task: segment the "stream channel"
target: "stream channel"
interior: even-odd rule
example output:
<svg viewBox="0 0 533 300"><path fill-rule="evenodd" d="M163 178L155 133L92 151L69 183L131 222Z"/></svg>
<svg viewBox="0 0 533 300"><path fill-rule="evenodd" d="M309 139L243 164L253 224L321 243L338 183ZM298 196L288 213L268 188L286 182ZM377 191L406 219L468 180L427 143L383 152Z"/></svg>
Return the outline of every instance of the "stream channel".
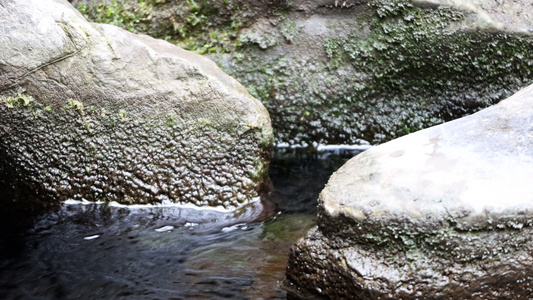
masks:
<svg viewBox="0 0 533 300"><path fill-rule="evenodd" d="M174 207L149 207L133 209L92 204L64 205L58 211L47 212L29 219L5 212L0 212L0 299L240 299L285 299L286 295L279 285L283 281L289 248L315 224L317 197L332 173L353 156L361 152L363 148L351 147L330 147L312 154L297 148L277 148L269 173L274 186L272 197L278 203L274 215L260 222L236 223L229 216L214 211L186 209Z"/></svg>

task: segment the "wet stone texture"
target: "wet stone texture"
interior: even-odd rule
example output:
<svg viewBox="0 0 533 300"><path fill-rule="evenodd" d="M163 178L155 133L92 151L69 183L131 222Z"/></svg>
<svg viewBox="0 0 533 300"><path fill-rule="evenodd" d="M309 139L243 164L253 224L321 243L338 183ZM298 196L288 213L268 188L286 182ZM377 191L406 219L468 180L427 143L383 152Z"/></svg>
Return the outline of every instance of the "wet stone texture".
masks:
<svg viewBox="0 0 533 300"><path fill-rule="evenodd" d="M294 296L302 298L367 299L532 299L533 264L531 235L533 231L533 187L529 182L533 175L533 85L498 104L468 117L424 130L373 148L350 160L333 175L319 197L318 226L292 248L284 287Z"/></svg>
<svg viewBox="0 0 533 300"><path fill-rule="evenodd" d="M51 112L40 110L36 104L25 108L0 108L4 120L0 131L2 155L4 165L0 168L9 180L16 179L23 189L38 190L46 196L61 200L70 199L96 201L117 201L123 203L149 203L174 202L191 203L201 206L214 204L226 207L245 203L259 196L256 184L264 174L264 163L257 156L262 151L259 145L259 138L254 132L236 128L233 135L221 135L219 131L208 124L188 124L152 119L120 118L118 113L102 116L100 111L81 113L74 108L67 107ZM240 144L235 144L235 138L239 140Z"/></svg>
<svg viewBox="0 0 533 300"><path fill-rule="evenodd" d="M210 60L161 41L127 32L114 26L88 23L67 1L20 1L0 0L0 31L4 32L0 49L0 190L7 199L49 201L67 200L114 201L122 203L187 203L199 206L218 206L234 208L257 201L269 184L267 172L272 140L272 131L267 110L232 78L224 73Z"/></svg>

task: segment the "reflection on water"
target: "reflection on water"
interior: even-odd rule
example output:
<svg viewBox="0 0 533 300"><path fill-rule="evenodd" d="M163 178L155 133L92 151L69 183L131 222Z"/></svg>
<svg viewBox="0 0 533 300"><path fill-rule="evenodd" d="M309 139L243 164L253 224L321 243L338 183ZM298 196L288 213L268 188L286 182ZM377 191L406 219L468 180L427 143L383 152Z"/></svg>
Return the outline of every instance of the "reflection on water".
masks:
<svg viewBox="0 0 533 300"><path fill-rule="evenodd" d="M285 294L278 286L283 277L289 248L315 224L316 198L330 175L350 157L360 151L338 149L312 155L292 149L279 149L271 168L271 175L275 188L271 198L279 205L273 217L260 222L241 222L254 216L254 209L242 212L238 218L213 211L182 209L173 207L132 209L94 205L69 205L30 220L7 212L0 213L0 299L219 299L285 299Z"/></svg>

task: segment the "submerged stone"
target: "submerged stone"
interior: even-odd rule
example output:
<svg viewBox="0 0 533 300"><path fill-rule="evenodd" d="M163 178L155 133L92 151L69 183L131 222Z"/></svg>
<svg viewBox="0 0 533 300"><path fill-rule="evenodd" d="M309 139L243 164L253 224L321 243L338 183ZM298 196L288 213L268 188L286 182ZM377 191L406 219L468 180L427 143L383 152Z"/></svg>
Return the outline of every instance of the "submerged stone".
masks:
<svg viewBox="0 0 533 300"><path fill-rule="evenodd" d="M533 86L530 86L498 104L470 116L424 130L372 148L350 160L333 175L319 197L318 226L296 245L291 251L285 284L290 293L302 298L319 297L341 299L526 299L533 294L533 264L531 235L533 231L533 186L529 183L533 175Z"/></svg>
<svg viewBox="0 0 533 300"><path fill-rule="evenodd" d="M265 108L235 80L224 73L209 59L147 36L133 34L114 26L88 23L67 1L0 0L0 29L3 33L0 47L0 190L7 199L36 199L40 201L81 200L129 203L188 203L200 206L220 206L233 209L257 201L269 184L267 174L272 137L269 115Z"/></svg>

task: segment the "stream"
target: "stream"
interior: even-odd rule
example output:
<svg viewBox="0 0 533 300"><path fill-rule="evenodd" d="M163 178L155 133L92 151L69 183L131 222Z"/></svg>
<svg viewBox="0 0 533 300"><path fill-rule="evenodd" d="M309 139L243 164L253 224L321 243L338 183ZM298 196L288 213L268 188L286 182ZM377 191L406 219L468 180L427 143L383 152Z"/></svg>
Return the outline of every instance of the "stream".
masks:
<svg viewBox="0 0 533 300"><path fill-rule="evenodd" d="M30 219L6 212L0 212L0 299L258 299L285 299L286 293L279 287L283 279L290 247L315 224L317 198L331 174L350 158L364 149L356 147L326 147L313 154L297 148L277 148L269 173L274 186L272 200L278 204L274 214L265 220L249 223L237 222L234 216L215 211L173 207L142 207L134 209L97 204L63 205L59 210L43 213ZM245 215L254 213L243 211Z"/></svg>

